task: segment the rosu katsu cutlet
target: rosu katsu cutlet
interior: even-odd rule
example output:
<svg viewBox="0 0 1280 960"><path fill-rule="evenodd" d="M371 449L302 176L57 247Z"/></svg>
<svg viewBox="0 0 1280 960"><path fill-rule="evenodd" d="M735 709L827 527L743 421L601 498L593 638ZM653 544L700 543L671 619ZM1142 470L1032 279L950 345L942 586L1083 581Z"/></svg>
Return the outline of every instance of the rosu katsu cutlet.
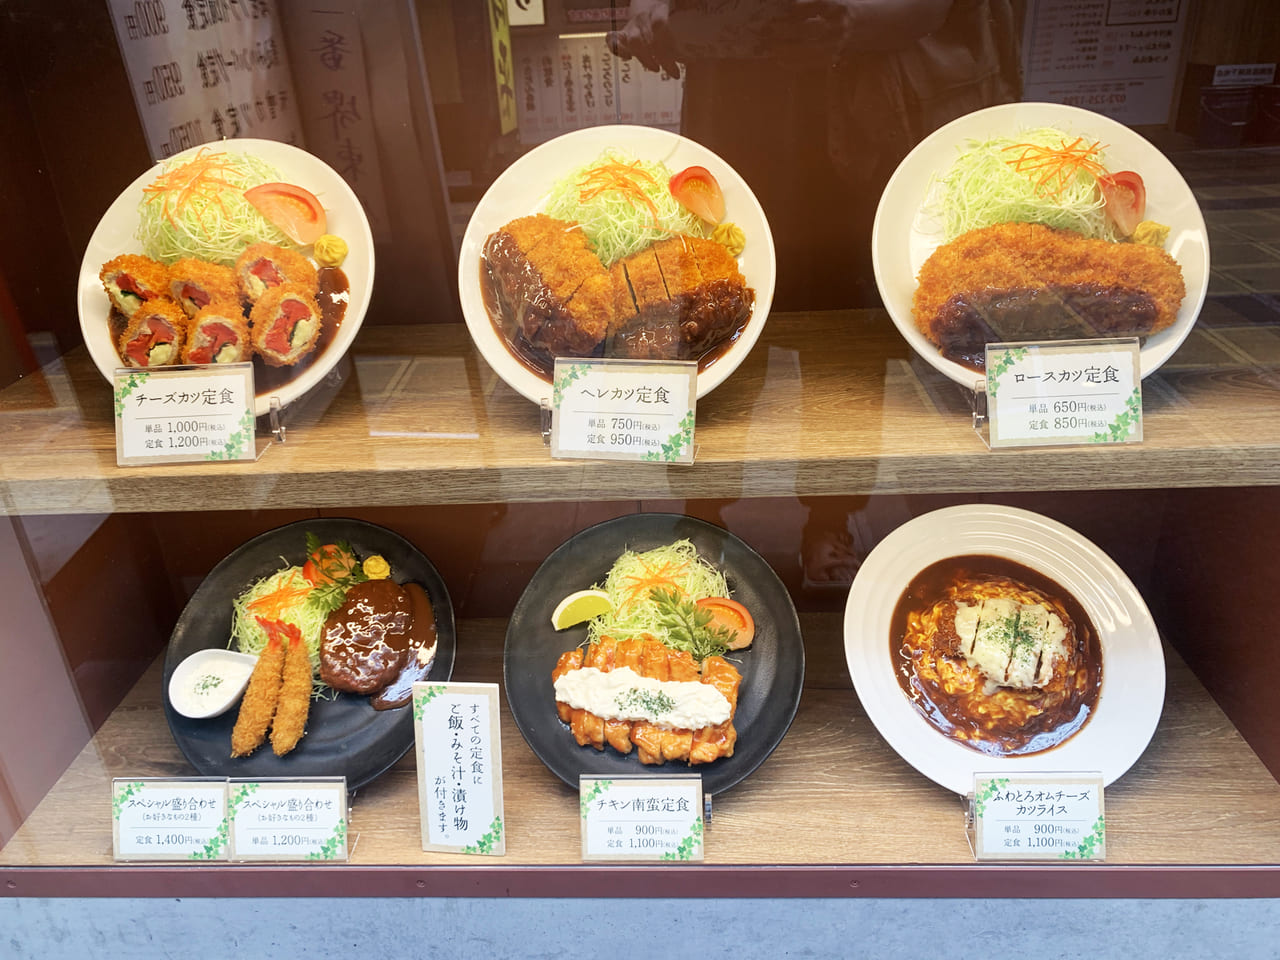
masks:
<svg viewBox="0 0 1280 960"><path fill-rule="evenodd" d="M734 259L720 243L682 235L660 242L605 269L576 224L539 214L514 220L488 237L483 250L481 282L492 320L517 355L546 358L599 356L652 359L695 359L739 329L750 318L754 297Z"/></svg>
<svg viewBox="0 0 1280 960"><path fill-rule="evenodd" d="M1180 266L1165 250L1148 244L1107 242L1032 223L1004 223L968 232L937 248L921 268L912 308L917 327L946 357L979 371L983 368L985 343L1150 335L1173 325L1186 291Z"/></svg>

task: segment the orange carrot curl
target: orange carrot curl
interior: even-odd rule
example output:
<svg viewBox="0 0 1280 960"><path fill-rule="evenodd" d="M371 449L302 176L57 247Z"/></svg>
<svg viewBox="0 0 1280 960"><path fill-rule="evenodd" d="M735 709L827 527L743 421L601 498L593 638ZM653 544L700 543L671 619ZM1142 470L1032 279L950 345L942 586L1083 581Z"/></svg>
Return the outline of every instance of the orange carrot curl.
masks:
<svg viewBox="0 0 1280 960"><path fill-rule="evenodd" d="M1058 149L1030 143L1021 143L1002 148L1006 151L1021 150L1019 154L1005 162L1034 181L1039 195L1051 198L1058 197L1083 169L1099 178L1107 175L1107 170L1098 158L1105 145L1098 141L1086 143L1083 137L1078 137L1069 144L1064 140Z"/></svg>

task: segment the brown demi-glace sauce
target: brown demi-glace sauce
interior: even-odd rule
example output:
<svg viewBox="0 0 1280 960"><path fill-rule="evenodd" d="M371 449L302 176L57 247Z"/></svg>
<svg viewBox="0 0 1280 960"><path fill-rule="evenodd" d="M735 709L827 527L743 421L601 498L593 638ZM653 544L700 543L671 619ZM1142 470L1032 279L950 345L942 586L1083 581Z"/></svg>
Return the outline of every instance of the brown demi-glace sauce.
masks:
<svg viewBox="0 0 1280 960"><path fill-rule="evenodd" d="M501 293L500 285L482 256L479 265L479 281L484 305L494 331L514 358L526 369L547 383L552 383L555 358L545 351L535 348L522 334L519 327L520 305L507 302ZM750 312L747 319L723 340L698 357L698 372L702 373L727 353L739 339L754 314ZM592 356L584 359L606 356L603 343Z"/></svg>
<svg viewBox="0 0 1280 960"><path fill-rule="evenodd" d="M986 555L964 555L936 561L912 578L895 606L889 632L889 650L897 682L919 712L938 730L966 745L993 756L1034 754L1056 747L1082 729L1094 712L1102 681L1102 657L1098 632L1081 604L1057 582L1033 569L1008 558ZM957 737L957 717L963 714L958 699L950 701L939 687L923 684L903 650L910 614L925 611L939 601L954 583L997 578L1015 580L1061 603L1074 626L1076 646L1087 677L1082 697L1068 698L1060 710L1049 710L1033 718L1016 736L1001 737L984 730L973 739ZM975 721L969 728L973 732L980 729Z"/></svg>

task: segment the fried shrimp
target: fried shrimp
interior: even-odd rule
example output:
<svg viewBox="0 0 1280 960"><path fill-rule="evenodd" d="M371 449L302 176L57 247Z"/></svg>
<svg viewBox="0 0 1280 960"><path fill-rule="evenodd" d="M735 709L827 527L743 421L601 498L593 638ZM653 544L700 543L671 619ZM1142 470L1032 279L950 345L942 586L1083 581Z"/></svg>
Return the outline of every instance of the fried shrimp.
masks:
<svg viewBox="0 0 1280 960"><path fill-rule="evenodd" d="M312 672L310 658L299 629L289 622L263 621L263 626L273 638L286 643L280 692L271 729L271 747L277 756L283 756L295 747L304 734L309 712L312 684Z"/></svg>
<svg viewBox="0 0 1280 960"><path fill-rule="evenodd" d="M272 721L280 694L285 651L279 636L272 636L258 659L250 678L231 737L231 757L245 756L253 752L264 740Z"/></svg>

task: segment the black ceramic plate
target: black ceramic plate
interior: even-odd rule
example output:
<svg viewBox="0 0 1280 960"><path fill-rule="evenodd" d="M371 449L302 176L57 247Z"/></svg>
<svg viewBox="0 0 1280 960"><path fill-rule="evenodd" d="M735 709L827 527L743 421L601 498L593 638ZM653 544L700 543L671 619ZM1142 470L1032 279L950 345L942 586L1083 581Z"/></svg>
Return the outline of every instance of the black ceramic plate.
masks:
<svg viewBox="0 0 1280 960"><path fill-rule="evenodd" d="M804 674L804 652L797 616L785 587L769 565L744 542L721 528L697 519L672 514L639 514L607 521L580 532L556 549L537 570L514 609L506 635L504 673L507 696L515 722L529 745L550 770L575 789L581 774L608 776L643 773L660 776L700 771L705 793L716 794L729 789L753 772L772 752L788 730L799 704ZM642 551L682 539L691 540L702 557L719 568L726 576L732 597L746 606L756 622L756 635L751 648L731 655L743 678L734 723L738 733L734 755L692 768L680 763L646 766L634 755L621 755L606 745L604 751L579 746L556 712L551 674L559 655L586 640L586 624L556 632L550 623L555 607L567 594L602 582L619 555L627 549Z"/></svg>
<svg viewBox="0 0 1280 960"><path fill-rule="evenodd" d="M238 711L235 706L219 717L197 721L176 713L168 699L168 683L173 670L185 657L200 649L226 646L230 635L233 599L259 579L270 575L288 564L301 564L306 560L305 533L312 532L325 543L346 539L361 558L380 553L391 565L393 580L418 582L425 588L434 609L439 642L428 680L449 680L455 656L456 636L451 604L445 584L429 560L404 538L382 527L352 519L313 519L285 525L248 541L217 564L192 596L173 630L164 665L164 701L166 717L178 747L201 775L256 778L273 777L344 776L352 790L386 772L413 744L414 732L411 706L376 712L367 697L340 693L336 699L313 701L305 735L291 753L278 758L266 743L247 758L230 758L230 736Z"/></svg>

